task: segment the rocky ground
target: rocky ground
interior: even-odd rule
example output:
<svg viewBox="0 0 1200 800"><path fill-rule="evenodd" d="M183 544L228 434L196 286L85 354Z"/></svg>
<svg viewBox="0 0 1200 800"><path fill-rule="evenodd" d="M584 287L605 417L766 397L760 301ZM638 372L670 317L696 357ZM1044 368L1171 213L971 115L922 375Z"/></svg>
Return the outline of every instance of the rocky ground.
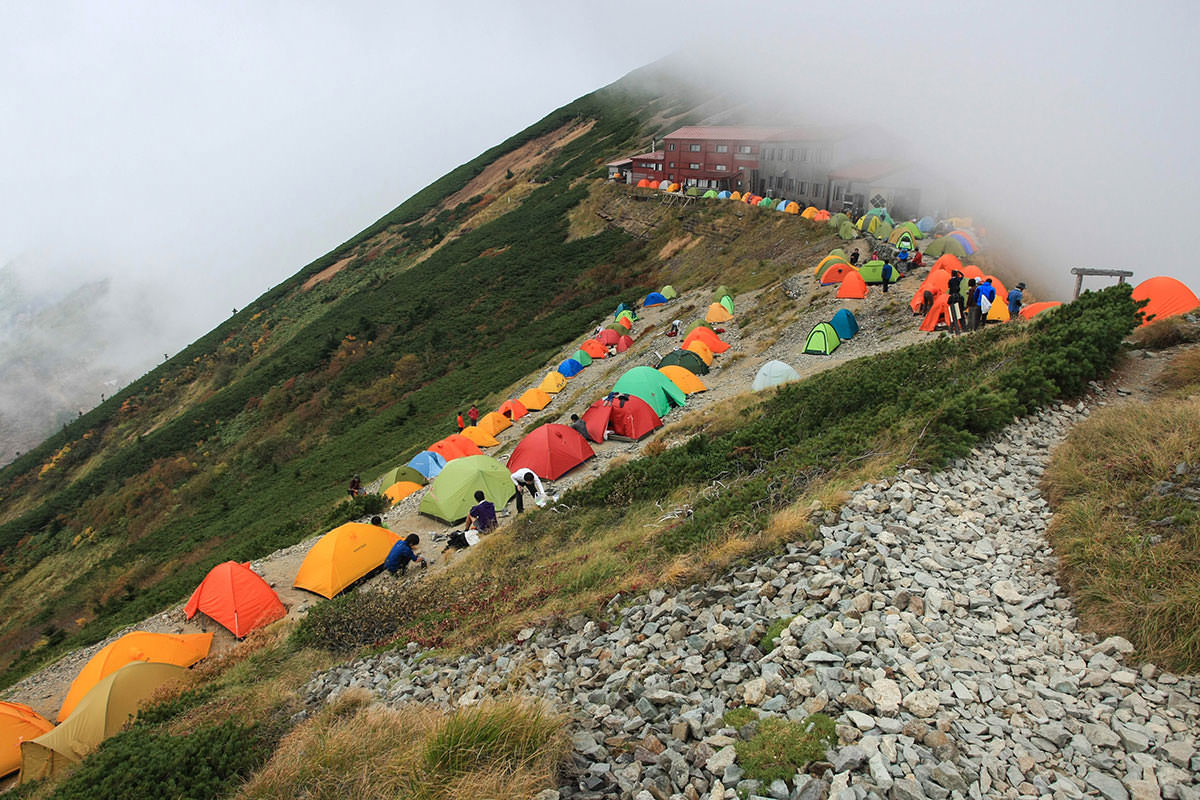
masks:
<svg viewBox="0 0 1200 800"><path fill-rule="evenodd" d="M508 691L543 698L572 718L575 770L570 782L544 798L824 798L955 798L1012 797L1199 798L1200 677L1177 675L1127 661L1133 647L1118 636L1101 641L1079 632L1071 604L1055 580L1056 562L1043 534L1051 514L1037 487L1051 448L1089 408L1081 402L1020 421L966 459L935 475L913 471L862 488L820 528L821 538L675 594L613 600L606 622L574 618L561 630L528 630L506 647L452 660L429 658L416 647L364 659L315 676L306 689L316 705L351 687L367 687L384 703L433 702L452 708ZM797 720L819 711L836 719L840 744L806 773L764 786L745 777L734 746L755 728L732 729L722 716L738 705ZM764 653L756 645L767 625L779 619L789 620L775 647Z"/></svg>

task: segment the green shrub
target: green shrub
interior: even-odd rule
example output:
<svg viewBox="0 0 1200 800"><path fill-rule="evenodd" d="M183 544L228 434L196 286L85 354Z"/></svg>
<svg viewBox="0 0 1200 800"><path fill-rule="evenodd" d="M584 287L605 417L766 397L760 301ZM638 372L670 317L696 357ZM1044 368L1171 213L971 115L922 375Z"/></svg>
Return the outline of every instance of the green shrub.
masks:
<svg viewBox="0 0 1200 800"><path fill-rule="evenodd" d="M727 711L722 718L726 726L739 729L750 723L758 720L758 714L752 709L748 707L740 707Z"/></svg>
<svg viewBox="0 0 1200 800"><path fill-rule="evenodd" d="M392 595L376 591L354 591L313 606L292 633L293 642L300 646L311 646L337 652L351 651L361 647L381 643L390 639L405 619L405 604Z"/></svg>
<svg viewBox="0 0 1200 800"><path fill-rule="evenodd" d="M368 516L380 514L390 508L391 502L385 495L368 493L349 498L335 506L326 517L326 524L332 527Z"/></svg>
<svg viewBox="0 0 1200 800"><path fill-rule="evenodd" d="M223 796L252 771L267 761L273 744L260 727L227 721L219 725L176 736L166 735L150 726L139 724L106 740L96 752L84 760L78 769L58 786L52 796L56 800L91 800L102 797L108 800L144 800L148 798L194 798L198 800Z"/></svg>
<svg viewBox="0 0 1200 800"><path fill-rule="evenodd" d="M770 623L763 635L762 639L757 645L759 650L765 654L771 652L777 645L780 634L787 628L790 623L792 618L779 618Z"/></svg>
<svg viewBox="0 0 1200 800"><path fill-rule="evenodd" d="M812 714L802 724L771 716L760 722L757 734L752 739L735 743L739 763L747 778L767 784L777 779L789 781L810 762L824 758L828 749L836 743L837 738L834 720L822 714Z"/></svg>

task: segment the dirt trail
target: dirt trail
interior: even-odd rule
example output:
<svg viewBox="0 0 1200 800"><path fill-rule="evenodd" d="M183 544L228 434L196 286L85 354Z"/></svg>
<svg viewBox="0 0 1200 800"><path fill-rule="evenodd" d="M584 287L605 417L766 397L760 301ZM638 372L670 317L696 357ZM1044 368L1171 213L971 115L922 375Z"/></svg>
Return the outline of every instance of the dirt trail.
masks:
<svg viewBox="0 0 1200 800"><path fill-rule="evenodd" d="M809 293L821 291L807 269L780 284L736 297L736 320L724 324L723 338L731 344L730 350L716 358L709 374L701 377L709 390L688 397L686 407L673 409L663 421L667 425L748 391L760 365L771 359L784 360L804 378L856 358L927 340L930 335L917 331L918 318L912 316L906 304L917 281L911 277L886 295L875 287L864 300L839 301L828 291L809 304ZM603 397L622 373L636 365L652 365L682 341L663 335L676 317L686 322L701 316L711 301L712 288L690 292L668 305L640 310L634 346L623 354L596 361L568 383L547 408L533 413L496 437L502 444L488 453L504 459L530 423L567 422L572 413L582 413L592 401ZM169 633L215 632L212 654L221 654L238 644L231 633L200 615L191 621L183 619L184 597L179 603L124 630L96 645L72 652L4 691L4 699L25 703L52 720L73 680L85 663L104 645L130 630ZM430 580L457 560L470 557L470 552L442 554L445 535L454 528L416 513L422 491L382 514L385 525L403 536L416 531L423 539L419 551L430 560L429 572L415 579ZM252 567L270 583L289 610L288 619L300 618L321 597L290 586L304 557L320 536L315 536L252 562ZM802 354L806 334L816 322L829 319L840 307L850 308L861 324L860 334L827 357ZM647 442L609 441L594 445L596 457L558 480L544 482L552 496L593 479L620 457L637 457ZM1150 390L1166 358L1132 358L1110 381L1119 389L1141 398ZM526 381L512 388L511 397L540 382L542 377L592 333L581 330L578 340L548 363L532 368ZM784 322L767 327L758 312L769 306ZM495 535L502 535L516 508L512 503L500 512L500 527ZM397 579L383 572L364 582L368 587ZM743 334L737 320L747 321L752 332ZM612 318L596 321L608 325Z"/></svg>

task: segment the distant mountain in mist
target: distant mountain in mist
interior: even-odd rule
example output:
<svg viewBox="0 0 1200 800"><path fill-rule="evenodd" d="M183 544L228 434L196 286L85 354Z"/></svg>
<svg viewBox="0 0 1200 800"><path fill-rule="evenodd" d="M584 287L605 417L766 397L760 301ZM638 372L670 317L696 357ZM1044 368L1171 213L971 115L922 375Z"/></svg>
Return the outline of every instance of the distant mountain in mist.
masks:
<svg viewBox="0 0 1200 800"><path fill-rule="evenodd" d="M94 406L155 363L156 344L139 328L155 326L119 309L112 295L110 279L84 282L64 292L38 291L26 286L11 265L0 268L0 464L4 464L43 441L47 435Z"/></svg>

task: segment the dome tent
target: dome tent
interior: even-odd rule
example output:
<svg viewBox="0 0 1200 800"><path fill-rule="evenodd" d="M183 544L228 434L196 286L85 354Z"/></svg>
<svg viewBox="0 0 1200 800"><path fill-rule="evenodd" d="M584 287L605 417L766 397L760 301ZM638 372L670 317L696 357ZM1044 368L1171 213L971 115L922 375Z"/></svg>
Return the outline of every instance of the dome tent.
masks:
<svg viewBox="0 0 1200 800"><path fill-rule="evenodd" d="M1132 291L1133 300L1149 300L1148 304L1141 310L1144 316L1143 325L1156 320L1186 313L1200 306L1200 299L1184 284L1175 278L1164 276L1156 276L1148 279L1138 284Z"/></svg>
<svg viewBox="0 0 1200 800"><path fill-rule="evenodd" d="M697 375L704 375L709 373L709 366L698 354L692 351L683 349L676 349L669 353L660 360L657 366L660 370L664 366L676 365L681 366Z"/></svg>
<svg viewBox="0 0 1200 800"><path fill-rule="evenodd" d="M410 466L399 466L391 469L384 473L378 480L380 487L388 487L400 481L409 481L421 484L423 485L427 480L424 474Z"/></svg>
<svg viewBox="0 0 1200 800"><path fill-rule="evenodd" d="M703 326L699 326L687 334L682 343L682 347L686 348L694 341L701 341L715 354L723 353L730 349L731 345L723 340L714 332L709 328Z"/></svg>
<svg viewBox="0 0 1200 800"><path fill-rule="evenodd" d="M481 429L477 426L472 425L463 429L461 435L468 439L479 448L499 446L500 442L493 435ZM392 502L399 502L399 500L395 500Z"/></svg>
<svg viewBox="0 0 1200 800"><path fill-rule="evenodd" d="M665 304L669 300L659 292L652 292L648 294L643 302L643 307L648 307Z"/></svg>
<svg viewBox="0 0 1200 800"><path fill-rule="evenodd" d="M410 481L399 481L387 487L383 493L394 505L402 501L416 492L424 488L423 483L418 483Z"/></svg>
<svg viewBox="0 0 1200 800"><path fill-rule="evenodd" d="M558 370L563 376L569 378L575 376L583 369L583 365L576 358L568 358L559 365Z"/></svg>
<svg viewBox="0 0 1200 800"><path fill-rule="evenodd" d="M0 778L17 771L21 768L21 758L20 743L25 740L32 740L54 729L54 724L39 715L29 706L17 702L0 701Z"/></svg>
<svg viewBox="0 0 1200 800"><path fill-rule="evenodd" d="M552 399L549 394L539 388L530 388L518 398L522 405L531 410L540 410L546 407L550 403Z"/></svg>
<svg viewBox="0 0 1200 800"><path fill-rule="evenodd" d="M722 323L732 320L733 316L724 305L718 302L710 304L705 317L705 321L712 323Z"/></svg>
<svg viewBox="0 0 1200 800"><path fill-rule="evenodd" d="M334 528L319 539L309 551L301 565L293 582L293 587L303 589L328 598L332 598L357 581L382 565L392 547L401 537L394 532L377 525L349 522Z"/></svg>
<svg viewBox="0 0 1200 800"><path fill-rule="evenodd" d="M685 395L707 391L707 386L693 373L682 366L674 365L662 366L658 370L674 383Z"/></svg>
<svg viewBox="0 0 1200 800"><path fill-rule="evenodd" d="M480 491L499 508L503 507L516 491L508 469L496 459L480 455L457 459L449 464L430 485L419 506L419 512L444 521L452 525L464 519L475 502L474 493Z"/></svg>
<svg viewBox="0 0 1200 800"><path fill-rule="evenodd" d="M857 334L859 327L856 319L849 309L844 308L836 312L830 323L838 334L839 339L846 341L851 339Z"/></svg>
<svg viewBox="0 0 1200 800"><path fill-rule="evenodd" d="M758 371L751 386L753 391L760 391L767 388L800 379L799 375L794 368L784 362L776 360L772 360L765 363Z"/></svg>
<svg viewBox="0 0 1200 800"><path fill-rule="evenodd" d="M663 425L661 419L645 401L633 394L616 398L611 402L598 401L588 408L582 417L592 438L597 441L602 441L606 431L611 430L615 436L637 441Z"/></svg>
<svg viewBox="0 0 1200 800"><path fill-rule="evenodd" d="M841 284L836 296L841 299L862 299L866 297L869 291L866 283L856 269L846 275Z"/></svg>
<svg viewBox="0 0 1200 800"><path fill-rule="evenodd" d="M678 406L686 405L686 395L662 373L656 369L646 366L638 366L629 370L620 377L613 388L614 392L636 396L647 402L660 418L666 416L672 404Z"/></svg>
<svg viewBox="0 0 1200 800"><path fill-rule="evenodd" d="M193 593L185 606L185 617L190 620L200 611L232 632L236 638L242 638L255 629L266 625L286 615L286 610L279 598L263 578L251 570L248 564L227 561L212 568Z"/></svg>
<svg viewBox="0 0 1200 800"><path fill-rule="evenodd" d="M572 427L560 424L546 424L534 429L519 442L506 463L510 473L525 468L531 469L541 478L555 480L594 456L594 452L584 437Z"/></svg>
<svg viewBox="0 0 1200 800"><path fill-rule="evenodd" d="M581 344L579 350L585 353L591 359L602 359L607 357L608 353L605 345L597 339L588 339ZM503 414L504 407L500 409Z"/></svg>
<svg viewBox="0 0 1200 800"><path fill-rule="evenodd" d="M804 349L804 354L811 354L828 355L835 351L840 344L840 339L831 324L827 322L820 322L812 329L806 338Z"/></svg>
<svg viewBox="0 0 1200 800"><path fill-rule="evenodd" d="M428 450L419 453L410 460L407 465L418 472L427 480L436 476L446 464L446 459L439 454Z"/></svg>

